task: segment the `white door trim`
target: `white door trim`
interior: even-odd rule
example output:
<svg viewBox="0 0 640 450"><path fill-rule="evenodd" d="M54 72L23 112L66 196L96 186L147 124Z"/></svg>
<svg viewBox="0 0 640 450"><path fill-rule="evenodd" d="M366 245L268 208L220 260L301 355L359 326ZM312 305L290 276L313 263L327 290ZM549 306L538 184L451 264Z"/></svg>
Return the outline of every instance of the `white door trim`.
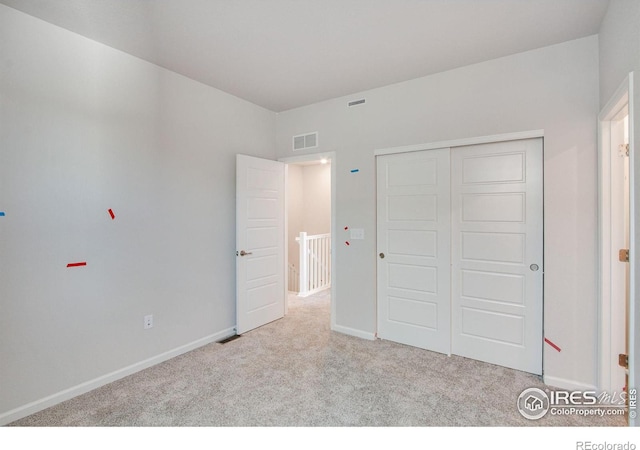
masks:
<svg viewBox="0 0 640 450"><path fill-rule="evenodd" d="M336 318L336 306L339 300L336 295L336 286L337 282L336 271L337 264L336 260L337 238L336 218L337 192L336 188L337 170L336 151L319 153L280 158L277 160L286 164L321 160L319 159L325 158L331 162L331 261L331 309L330 316L331 314L330 324L331 330L337 331ZM285 255L288 255L288 240L285 239ZM285 286L288 286L288 271L285 270ZM288 207L285 195L285 219ZM285 236L287 235L287 221L285 220ZM287 172L285 169L285 187L287 182ZM287 307L287 302L285 302L285 312Z"/></svg>
<svg viewBox="0 0 640 450"><path fill-rule="evenodd" d="M609 257L612 250L612 230L610 220L612 207L610 202L611 188L611 172L610 161L611 153L617 150L611 148L610 124L615 115L628 103L629 117L629 136L630 154L629 159L630 209L629 213L630 221L630 249L635 249L635 223L634 193L635 189L634 172L633 100L633 71L625 79L612 97L602 109L598 117L598 148L599 180L598 190L599 198L599 222L598 226L599 246L599 326L600 330L599 349L599 376L598 385L601 390L611 390L611 382L609 372L611 357L611 263ZM629 320L633 321L635 312L635 303L633 299L635 288L635 254L630 259L630 291ZM630 338L628 343L629 361L629 376L628 383L630 387L636 386L634 366L635 356L634 339ZM633 332L633 325L631 321L629 329ZM630 418L630 425L635 421Z"/></svg>
<svg viewBox="0 0 640 450"><path fill-rule="evenodd" d="M544 138L544 130L533 130L527 131L468 138L428 143L404 146L378 149L373 152L375 156L388 154L412 152L426 150L432 150L442 148L449 148L489 143L493 143L534 138Z"/></svg>

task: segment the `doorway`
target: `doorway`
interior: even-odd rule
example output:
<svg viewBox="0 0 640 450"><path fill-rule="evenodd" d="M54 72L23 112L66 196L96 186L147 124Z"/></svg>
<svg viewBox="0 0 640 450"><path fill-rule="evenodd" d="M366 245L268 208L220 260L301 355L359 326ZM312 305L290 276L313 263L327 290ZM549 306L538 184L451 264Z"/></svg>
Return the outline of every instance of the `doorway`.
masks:
<svg viewBox="0 0 640 450"><path fill-rule="evenodd" d="M336 194L335 183L335 152L323 154L314 154L280 159L286 166L285 197L285 242L287 301L285 307L286 313L290 299L300 300L311 296L329 298L331 313L331 328L335 321L335 293L334 284L335 251L335 198Z"/></svg>
<svg viewBox="0 0 640 450"><path fill-rule="evenodd" d="M287 312L288 305L287 240L287 205L286 201L287 181L287 169L289 164L304 163L308 165L317 160L320 165L326 158L326 163L335 162L335 154L332 152L325 155L308 155L300 157L286 158L276 161L253 157L246 155L236 155L236 333L241 334L283 317ZM335 226L336 182L335 165L330 163L330 223L331 235L327 252L330 266L327 276L334 281L335 253ZM336 306L335 285L333 281L326 291L330 292L330 329L335 329Z"/></svg>
<svg viewBox="0 0 640 450"><path fill-rule="evenodd" d="M633 258L629 258L629 250L633 248L633 203L631 199L633 192L633 172L629 170L633 163L632 136L632 116L629 106L632 90L631 75L621 86L599 115L599 161L600 183L599 187L600 289L600 358L599 387L601 391L620 394L630 386L634 386L633 379L633 315L631 309L633 305L633 280L631 275L633 268Z"/></svg>

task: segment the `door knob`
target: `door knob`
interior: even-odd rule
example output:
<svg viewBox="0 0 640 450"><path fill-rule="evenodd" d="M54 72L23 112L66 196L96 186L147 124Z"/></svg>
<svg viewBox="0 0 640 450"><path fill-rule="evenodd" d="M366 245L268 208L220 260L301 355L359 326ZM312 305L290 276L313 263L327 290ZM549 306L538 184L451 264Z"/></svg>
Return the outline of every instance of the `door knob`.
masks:
<svg viewBox="0 0 640 450"><path fill-rule="evenodd" d="M531 264L530 266L530 270L533 271L537 271L539 268L540 267L536 264Z"/></svg>
<svg viewBox="0 0 640 450"><path fill-rule="evenodd" d="M247 252L243 250L241 251L240 252L240 256L250 255L253 253L251 252Z"/></svg>
<svg viewBox="0 0 640 450"><path fill-rule="evenodd" d="M384 259L385 258L385 254L384 253L380 253L379 255L381 259Z"/></svg>

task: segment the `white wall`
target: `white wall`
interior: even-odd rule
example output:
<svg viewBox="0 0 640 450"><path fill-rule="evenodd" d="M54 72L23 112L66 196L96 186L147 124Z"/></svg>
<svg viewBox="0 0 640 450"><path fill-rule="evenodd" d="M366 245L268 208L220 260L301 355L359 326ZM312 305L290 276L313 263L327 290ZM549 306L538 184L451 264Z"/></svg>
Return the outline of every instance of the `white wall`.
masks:
<svg viewBox="0 0 640 450"><path fill-rule="evenodd" d="M640 148L640 26L640 2L636 0L611 0L605 17L602 23L599 35L600 69L600 107L604 107L616 90L627 76L633 71L634 97L631 101L631 106L634 111L634 135L635 163L634 171L635 181L635 208L636 212L635 223L635 240L636 246L630 250L631 255L640 255L640 225L638 221L637 213L640 209L640 158L637 153ZM635 296L636 300L635 315L636 330L640 321L640 264L636 263L635 280ZM640 375L640 333L636 331L635 336L635 350L636 384Z"/></svg>
<svg viewBox="0 0 640 450"><path fill-rule="evenodd" d="M311 235L330 233L331 229L331 168L330 164L303 165L304 198L303 221L304 231Z"/></svg>
<svg viewBox="0 0 640 450"><path fill-rule="evenodd" d="M7 213L0 220L0 425L100 384L231 332L235 322L235 153L242 153L274 159L275 114L246 102L0 5L0 211ZM143 315L154 314L155 327L143 331ZM66 268L68 262L87 261L87 267ZM115 220L106 211L112 208Z"/></svg>
<svg viewBox="0 0 640 450"><path fill-rule="evenodd" d="M604 106L629 73L640 69L640 19L640 3L636 0L611 0L601 26L599 34L600 80L600 106Z"/></svg>
<svg viewBox="0 0 640 450"><path fill-rule="evenodd" d="M596 225L597 192L596 187L596 118L598 111L598 38L593 36L578 40L482 63L281 113L278 117L277 146L278 157L292 156L290 145L292 136L310 129L319 131L320 152L335 151L337 156L337 193L336 218L338 231L345 226L365 229L365 240L338 247L335 283L336 329L373 337L376 330L375 149L530 130L545 129L545 335L563 349L560 353L544 345L544 369L547 382L565 386L594 386L597 380ZM348 109L347 101L366 97L365 105Z"/></svg>
<svg viewBox="0 0 640 450"><path fill-rule="evenodd" d="M303 168L299 165L291 164L287 166L287 184L286 191L287 201L288 243L288 263L293 265L299 269L299 246L295 239L303 229L304 217L304 189Z"/></svg>

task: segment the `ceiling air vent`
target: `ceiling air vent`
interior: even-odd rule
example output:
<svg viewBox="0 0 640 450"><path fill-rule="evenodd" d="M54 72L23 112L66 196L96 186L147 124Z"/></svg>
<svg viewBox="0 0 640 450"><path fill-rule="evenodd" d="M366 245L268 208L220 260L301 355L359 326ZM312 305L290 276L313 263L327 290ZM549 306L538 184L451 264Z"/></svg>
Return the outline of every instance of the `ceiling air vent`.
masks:
<svg viewBox="0 0 640 450"><path fill-rule="evenodd" d="M298 135L293 137L293 150L295 151L307 149L314 148L318 147L318 132L308 133L310 134Z"/></svg>
<svg viewBox="0 0 640 450"><path fill-rule="evenodd" d="M348 106L351 107L363 104L366 102L366 99L358 99L360 100L355 100L348 103Z"/></svg>

